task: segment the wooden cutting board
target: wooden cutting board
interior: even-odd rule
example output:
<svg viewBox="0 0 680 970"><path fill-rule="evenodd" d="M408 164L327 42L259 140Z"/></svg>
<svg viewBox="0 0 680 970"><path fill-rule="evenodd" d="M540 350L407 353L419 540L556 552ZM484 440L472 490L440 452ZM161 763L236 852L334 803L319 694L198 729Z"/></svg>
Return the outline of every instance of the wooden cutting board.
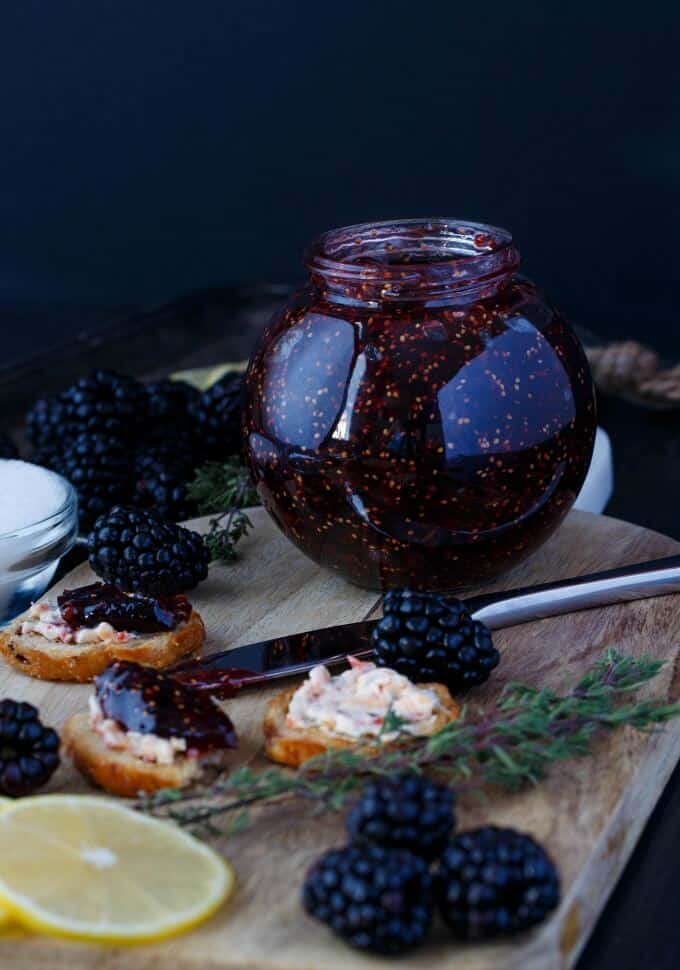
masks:
<svg viewBox="0 0 680 970"><path fill-rule="evenodd" d="M627 729L609 734L596 745L593 756L558 766L545 783L516 795L499 794L486 803L465 802L458 812L462 828L489 822L512 825L530 832L545 844L560 867L564 894L557 914L537 930L514 941L487 945L458 945L438 925L429 944L401 961L398 966L414 970L512 968L543 970L573 966L680 755L680 721L661 732L646 736ZM143 970L170 966L174 970L323 970L371 968L389 961L356 954L303 913L298 898L307 866L324 848L344 843L342 821L335 816L313 817L303 805L260 810L249 830L217 843L234 863L238 881L235 895L224 909L198 930L164 943L134 948L94 947L15 932L0 940L0 966L6 969ZM206 652L280 634L363 619L380 611L377 594L357 589L314 565L288 543L261 509L252 512L255 530L241 545L241 560L232 567L216 568L191 598L205 618L208 634ZM494 634L504 659L490 683L475 692L480 705L492 705L504 683L514 680L560 688L573 681L608 647L670 659L652 688L674 698L680 693L680 673L674 671L680 644L680 596L670 596L532 623ZM680 543L621 521L573 512L548 544L497 584L497 588L534 583L678 553ZM59 728L68 715L85 707L90 687L46 683L26 678L3 666L0 670L0 694L37 703L46 722ZM262 691L230 701L227 706L241 736L238 760L259 759L261 715L271 691ZM48 790L83 791L88 788L69 765L63 765ZM82 565L61 585L74 586L92 580L88 567Z"/></svg>

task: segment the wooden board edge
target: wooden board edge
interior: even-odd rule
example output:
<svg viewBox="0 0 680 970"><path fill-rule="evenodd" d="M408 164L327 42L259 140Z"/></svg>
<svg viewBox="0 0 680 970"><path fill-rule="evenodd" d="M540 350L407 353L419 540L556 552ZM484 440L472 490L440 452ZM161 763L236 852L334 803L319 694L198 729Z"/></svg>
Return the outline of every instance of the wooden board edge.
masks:
<svg viewBox="0 0 680 970"><path fill-rule="evenodd" d="M569 970L575 965L599 919L629 860L652 813L680 759L680 723L670 721L660 733L650 735L646 752L617 805L609 816L608 822L585 865L561 903L556 915L546 928L546 944L550 940L550 949L556 960L542 966ZM528 965L522 962L522 966L528 970ZM544 950L544 958L549 954Z"/></svg>

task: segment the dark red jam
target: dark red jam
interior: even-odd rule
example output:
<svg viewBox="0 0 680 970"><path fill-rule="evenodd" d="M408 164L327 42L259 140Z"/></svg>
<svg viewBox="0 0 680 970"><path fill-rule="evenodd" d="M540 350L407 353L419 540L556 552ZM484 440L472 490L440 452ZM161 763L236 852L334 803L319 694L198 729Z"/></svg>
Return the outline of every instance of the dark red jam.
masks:
<svg viewBox="0 0 680 970"><path fill-rule="evenodd" d="M109 623L115 630L142 633L153 633L173 630L181 623L187 621L193 609L186 596L178 595L172 597L156 598L143 594L126 594L113 584L96 583L73 590L66 590L56 599L62 616L71 629L90 628L102 622Z"/></svg>
<svg viewBox="0 0 680 970"><path fill-rule="evenodd" d="M567 323L530 280L518 275L519 255L507 231L443 220L362 225L327 233L306 254L312 280L274 318L255 351L247 373L244 430L248 462L264 504L284 533L314 560L364 587L383 588L398 586L453 590L467 587L500 573L530 552L554 530L574 502L588 469L595 433L594 389L585 355Z"/></svg>
<svg viewBox="0 0 680 970"><path fill-rule="evenodd" d="M206 695L183 685L171 676L131 662L120 661L112 663L95 681L95 693L104 716L117 722L123 729L144 734L153 734L163 738L183 738L189 748L201 753L236 746L236 734L230 718Z"/></svg>

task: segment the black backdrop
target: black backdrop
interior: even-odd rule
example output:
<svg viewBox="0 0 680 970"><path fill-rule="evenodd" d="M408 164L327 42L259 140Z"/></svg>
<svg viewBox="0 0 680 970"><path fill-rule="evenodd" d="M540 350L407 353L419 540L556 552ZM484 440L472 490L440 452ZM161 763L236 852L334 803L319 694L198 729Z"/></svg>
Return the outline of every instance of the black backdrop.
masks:
<svg viewBox="0 0 680 970"><path fill-rule="evenodd" d="M389 216L454 215L511 227L531 273L571 318L607 336L634 335L651 340L672 357L679 346L677 215L680 211L680 107L677 69L680 14L672 4L495 2L334 0L143 0L7 0L0 14L0 94L2 145L0 152L0 302L50 301L73 305L153 304L204 284L257 279L290 280L301 276L300 253L307 239L334 225ZM38 323L10 336L9 351L30 350L40 336ZM59 332L78 322L69 309L60 317Z"/></svg>

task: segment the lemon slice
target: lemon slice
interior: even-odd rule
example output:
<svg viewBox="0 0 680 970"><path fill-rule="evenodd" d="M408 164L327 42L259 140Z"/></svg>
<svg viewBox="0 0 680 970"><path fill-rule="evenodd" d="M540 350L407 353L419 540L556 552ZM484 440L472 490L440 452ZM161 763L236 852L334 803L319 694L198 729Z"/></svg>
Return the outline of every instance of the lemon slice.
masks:
<svg viewBox="0 0 680 970"><path fill-rule="evenodd" d="M32 929L74 939L112 943L131 943L157 940L187 930L209 917L228 896L234 885L233 870L216 852L170 823L147 817L106 799L93 796L46 795L19 800L0 814L0 902L17 921Z"/></svg>
<svg viewBox="0 0 680 970"><path fill-rule="evenodd" d="M170 375L172 380L182 380L202 391L206 390L229 372L242 373L247 369L248 361L235 361L212 366L195 368L176 372Z"/></svg>
<svg viewBox="0 0 680 970"><path fill-rule="evenodd" d="M5 930L5 928L13 923L11 915L5 908L0 905L0 932ZM0 813L1 813L13 804L13 799L0 796Z"/></svg>

